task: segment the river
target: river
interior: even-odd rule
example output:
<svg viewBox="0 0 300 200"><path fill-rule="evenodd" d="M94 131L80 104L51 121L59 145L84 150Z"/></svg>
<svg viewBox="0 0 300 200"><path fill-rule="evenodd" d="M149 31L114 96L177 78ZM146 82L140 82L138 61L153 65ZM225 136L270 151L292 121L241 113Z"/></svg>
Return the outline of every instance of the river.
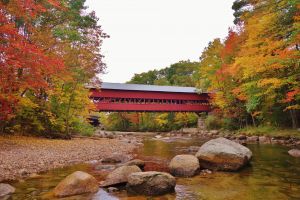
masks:
<svg viewBox="0 0 300 200"><path fill-rule="evenodd" d="M83 200L87 199L100 200L108 200L121 199L128 200L149 199L172 200L170 199L195 200L268 200L293 200L300 199L300 160L289 156L287 152L289 148L277 145L266 145L252 144L247 146L253 151L253 158L250 165L238 172L214 172L211 174L203 174L190 178L178 178L175 193L153 198L141 196L130 196L124 191L110 194L101 188L97 194L89 195L83 195L65 198L62 200ZM71 173L78 170L85 171L93 175L99 180L104 180L105 174L95 170L93 166L89 164L82 164L60 169L52 170L44 173L34 178L30 178L20 182L12 183L17 188L16 193L11 196L12 200L54 199L51 195L50 191L66 176ZM149 162L144 169L149 170L156 170L167 171L166 167L171 158L179 154L187 153L190 146L198 146L205 142L197 138L189 139L181 139L165 141L148 138L144 140L144 145L138 152L138 157Z"/></svg>

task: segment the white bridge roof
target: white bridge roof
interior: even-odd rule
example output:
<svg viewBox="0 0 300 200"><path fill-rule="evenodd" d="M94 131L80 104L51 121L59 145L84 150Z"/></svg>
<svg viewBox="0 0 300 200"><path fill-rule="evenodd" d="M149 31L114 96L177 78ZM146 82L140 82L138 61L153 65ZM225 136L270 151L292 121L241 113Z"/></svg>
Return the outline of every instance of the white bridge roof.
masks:
<svg viewBox="0 0 300 200"><path fill-rule="evenodd" d="M103 89L121 90L140 91L146 91L165 92L185 93L203 93L194 87L189 87L169 86L163 86L153 85L137 84L133 84L115 83L103 82L100 88ZM88 86L88 88L94 88L96 87Z"/></svg>

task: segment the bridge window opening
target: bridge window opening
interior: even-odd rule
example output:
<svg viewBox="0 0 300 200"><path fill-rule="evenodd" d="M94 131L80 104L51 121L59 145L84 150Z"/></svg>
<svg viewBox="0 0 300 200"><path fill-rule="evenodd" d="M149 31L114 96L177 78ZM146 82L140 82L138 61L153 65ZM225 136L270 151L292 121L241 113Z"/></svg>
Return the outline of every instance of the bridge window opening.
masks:
<svg viewBox="0 0 300 200"><path fill-rule="evenodd" d="M135 98L128 98L102 97L95 97L91 99L94 103L106 103L133 104L174 104L178 105L182 104L189 105L210 105L210 103L206 100L186 100L166 99L155 99Z"/></svg>

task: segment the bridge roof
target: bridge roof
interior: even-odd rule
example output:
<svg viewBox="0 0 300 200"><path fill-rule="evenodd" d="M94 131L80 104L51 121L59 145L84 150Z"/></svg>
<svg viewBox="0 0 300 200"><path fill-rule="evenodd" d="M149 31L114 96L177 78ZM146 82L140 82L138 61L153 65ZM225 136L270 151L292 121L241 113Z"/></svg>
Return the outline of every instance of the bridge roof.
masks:
<svg viewBox="0 0 300 200"><path fill-rule="evenodd" d="M194 87L189 87L169 86L165 86L151 85L137 84L133 84L115 83L103 82L101 86L101 89L123 90L138 91L143 91L162 92L166 92L185 93L201 93ZM89 87L92 88L96 88L94 87Z"/></svg>

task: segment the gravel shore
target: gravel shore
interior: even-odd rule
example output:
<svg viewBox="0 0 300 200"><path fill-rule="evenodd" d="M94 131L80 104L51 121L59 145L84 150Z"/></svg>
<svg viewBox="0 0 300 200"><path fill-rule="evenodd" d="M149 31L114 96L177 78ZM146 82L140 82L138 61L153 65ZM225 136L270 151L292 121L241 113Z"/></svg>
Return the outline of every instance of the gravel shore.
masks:
<svg viewBox="0 0 300 200"><path fill-rule="evenodd" d="M116 139L98 138L100 139L78 138L70 140L53 140L41 138L12 136L10 137L4 137L0 136L0 182L7 180L13 180L24 177L29 176L34 173L45 171L51 169L88 161L97 160L107 157L113 153L124 154L130 154L136 146L132 143Z"/></svg>

